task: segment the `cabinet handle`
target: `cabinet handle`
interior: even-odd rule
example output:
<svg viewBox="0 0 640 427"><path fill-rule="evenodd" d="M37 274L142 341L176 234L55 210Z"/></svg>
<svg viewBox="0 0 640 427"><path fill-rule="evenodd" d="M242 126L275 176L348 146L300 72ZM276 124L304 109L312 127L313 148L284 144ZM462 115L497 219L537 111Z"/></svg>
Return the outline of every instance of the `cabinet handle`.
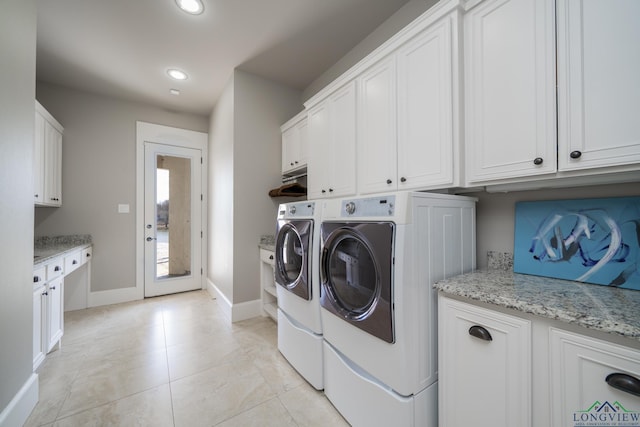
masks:
<svg viewBox="0 0 640 427"><path fill-rule="evenodd" d="M387 179L386 182L388 184L392 184L392 180L391 179Z"/></svg>
<svg viewBox="0 0 640 427"><path fill-rule="evenodd" d="M55 290L57 288L55 286L51 286L50 288L51 290Z"/></svg>
<svg viewBox="0 0 640 427"><path fill-rule="evenodd" d="M582 154L581 151L575 150L577 151L573 151L570 153L570 157L573 159L577 159L580 158Z"/></svg>
<svg viewBox="0 0 640 427"><path fill-rule="evenodd" d="M405 182L408 180L404 177L402 177L401 176L400 181L404 183Z"/></svg>
<svg viewBox="0 0 640 427"><path fill-rule="evenodd" d="M296 161L293 163L297 164L300 162Z"/></svg>
<svg viewBox="0 0 640 427"><path fill-rule="evenodd" d="M62 269L58 266L55 266L54 271L56 272L61 270Z"/></svg>
<svg viewBox="0 0 640 427"><path fill-rule="evenodd" d="M321 193L325 194L323 193L326 193L326 190L322 189L321 192Z"/></svg>
<svg viewBox="0 0 640 427"><path fill-rule="evenodd" d="M333 192L334 191L331 187L329 190L329 192Z"/></svg>
<svg viewBox="0 0 640 427"><path fill-rule="evenodd" d="M270 260L273 260L274 258L273 254L272 256L271 254L269 257Z"/></svg>
<svg viewBox="0 0 640 427"><path fill-rule="evenodd" d="M488 330L487 330L483 327L482 326L474 325L468 331L470 335L483 340L488 341L492 341L492 337Z"/></svg>
<svg viewBox="0 0 640 427"><path fill-rule="evenodd" d="M40 281L40 280L39 276L34 276L33 278L33 282L36 283Z"/></svg>
<svg viewBox="0 0 640 427"><path fill-rule="evenodd" d="M630 394L637 396L640 396L640 380L630 375L622 373L612 373L607 376L605 380L609 386Z"/></svg>
<svg viewBox="0 0 640 427"><path fill-rule="evenodd" d="M543 158L539 157L538 157L536 158L535 158L533 162L535 166L536 165L541 165L543 162Z"/></svg>
<svg viewBox="0 0 640 427"><path fill-rule="evenodd" d="M47 296L48 295L48 291L47 293L46 291L41 294L43 296Z"/></svg>
<svg viewBox="0 0 640 427"><path fill-rule="evenodd" d="M74 265L78 263L78 261L74 259L72 262L72 265Z"/></svg>
<svg viewBox="0 0 640 427"><path fill-rule="evenodd" d="M34 198L39 198L39 195L37 194L33 195L36 197Z"/></svg>
<svg viewBox="0 0 640 427"><path fill-rule="evenodd" d="M292 162L290 162L290 166L293 166L295 164Z"/></svg>

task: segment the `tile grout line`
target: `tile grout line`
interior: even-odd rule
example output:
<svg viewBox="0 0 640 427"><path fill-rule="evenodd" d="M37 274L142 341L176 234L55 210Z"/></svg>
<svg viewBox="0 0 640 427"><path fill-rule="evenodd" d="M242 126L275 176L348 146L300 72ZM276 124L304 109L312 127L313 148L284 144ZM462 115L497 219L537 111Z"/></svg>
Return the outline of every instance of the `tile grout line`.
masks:
<svg viewBox="0 0 640 427"><path fill-rule="evenodd" d="M171 404L172 422L173 426L176 427L174 402L171 383L172 383L169 363L166 331L167 329L165 323L165 306L162 302L162 323L164 342L165 357L167 366L167 375L169 391L170 400Z"/></svg>

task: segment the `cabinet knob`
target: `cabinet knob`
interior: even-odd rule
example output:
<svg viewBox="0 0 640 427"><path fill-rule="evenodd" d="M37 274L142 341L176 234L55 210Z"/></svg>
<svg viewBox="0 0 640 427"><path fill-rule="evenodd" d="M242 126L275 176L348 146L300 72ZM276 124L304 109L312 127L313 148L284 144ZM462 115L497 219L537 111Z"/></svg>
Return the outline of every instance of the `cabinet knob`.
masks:
<svg viewBox="0 0 640 427"><path fill-rule="evenodd" d="M388 184L392 184L392 180L391 179L387 179L386 182Z"/></svg>
<svg viewBox="0 0 640 427"><path fill-rule="evenodd" d="M405 182L408 180L404 177L401 177L400 180L403 184Z"/></svg>
<svg viewBox="0 0 640 427"><path fill-rule="evenodd" d="M329 188L329 192L333 192L334 190L331 188Z"/></svg>
<svg viewBox="0 0 640 427"><path fill-rule="evenodd" d="M78 261L74 259L72 262L72 265L78 264Z"/></svg>
<svg viewBox="0 0 640 427"><path fill-rule="evenodd" d="M39 276L34 276L33 278L33 282L36 283L40 281L40 280Z"/></svg>
<svg viewBox="0 0 640 427"><path fill-rule="evenodd" d="M488 330L481 326L475 325L474 325L468 331L470 335L483 340L488 341L492 341L492 337Z"/></svg>
<svg viewBox="0 0 640 427"><path fill-rule="evenodd" d="M296 161L293 163L297 164L300 162Z"/></svg>
<svg viewBox="0 0 640 427"><path fill-rule="evenodd" d="M36 197L34 198L39 198L39 195L37 194L33 195Z"/></svg>
<svg viewBox="0 0 640 427"><path fill-rule="evenodd" d="M570 157L573 159L577 159L580 158L582 154L581 151L575 150L577 151L573 151L570 153Z"/></svg>
<svg viewBox="0 0 640 427"><path fill-rule="evenodd" d="M640 396L640 380L630 375L622 373L612 373L607 376L605 380L609 386L625 392L636 396Z"/></svg>
<svg viewBox="0 0 640 427"><path fill-rule="evenodd" d="M321 192L321 193L325 194L323 193L326 193L326 190L322 189Z"/></svg>
<svg viewBox="0 0 640 427"><path fill-rule="evenodd" d="M49 295L47 294L49 293L45 291L40 295L45 296Z"/></svg>
<svg viewBox="0 0 640 427"><path fill-rule="evenodd" d="M273 254L272 256L271 254L269 257L270 260L273 260L274 258Z"/></svg>
<svg viewBox="0 0 640 427"><path fill-rule="evenodd" d="M293 166L295 164L292 162L290 162L290 166Z"/></svg>
<svg viewBox="0 0 640 427"><path fill-rule="evenodd" d="M56 272L61 270L60 266L55 266L54 271L56 271Z"/></svg>
<svg viewBox="0 0 640 427"><path fill-rule="evenodd" d="M57 288L55 286L51 286L50 288L51 290L55 290Z"/></svg>
<svg viewBox="0 0 640 427"><path fill-rule="evenodd" d="M91 255L92 254L88 253L87 252L86 257L91 257Z"/></svg>
<svg viewBox="0 0 640 427"><path fill-rule="evenodd" d="M536 158L535 158L533 162L535 166L536 165L541 165L543 162L543 158L539 157L538 157Z"/></svg>

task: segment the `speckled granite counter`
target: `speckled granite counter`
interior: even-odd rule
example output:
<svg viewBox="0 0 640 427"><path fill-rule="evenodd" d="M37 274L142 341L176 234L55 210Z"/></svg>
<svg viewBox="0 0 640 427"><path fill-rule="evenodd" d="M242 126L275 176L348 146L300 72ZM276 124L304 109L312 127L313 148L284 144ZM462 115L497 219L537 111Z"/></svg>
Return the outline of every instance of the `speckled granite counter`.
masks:
<svg viewBox="0 0 640 427"><path fill-rule="evenodd" d="M40 237L35 239L34 244L34 266L45 262L57 256L59 256L71 251L91 246L92 242L92 239L90 235L66 235L64 236Z"/></svg>
<svg viewBox="0 0 640 427"><path fill-rule="evenodd" d="M619 335L640 341L640 291L627 290L616 288L514 273L510 271L498 270L486 270L473 272L437 282L434 287L442 293L467 298L543 317L575 324L591 329Z"/></svg>
<svg viewBox="0 0 640 427"><path fill-rule="evenodd" d="M264 235L260 237L259 248L271 251L275 251L275 236L271 235Z"/></svg>

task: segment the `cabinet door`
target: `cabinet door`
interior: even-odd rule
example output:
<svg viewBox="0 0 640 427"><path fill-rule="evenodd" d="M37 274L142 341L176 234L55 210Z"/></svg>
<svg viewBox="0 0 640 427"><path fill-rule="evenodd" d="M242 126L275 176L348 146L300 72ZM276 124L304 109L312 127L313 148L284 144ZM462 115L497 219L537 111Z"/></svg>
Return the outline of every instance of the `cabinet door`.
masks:
<svg viewBox="0 0 640 427"><path fill-rule="evenodd" d="M33 354L32 352L33 370L35 371L43 361L45 357L43 346L43 306L42 302L45 297L45 286L40 286L34 290L33 295L33 341L32 346Z"/></svg>
<svg viewBox="0 0 640 427"><path fill-rule="evenodd" d="M439 301L438 335L439 351L439 426L444 427L477 425L482 421L494 427L531 426L531 327L529 321L446 298L440 296Z"/></svg>
<svg viewBox="0 0 640 427"><path fill-rule="evenodd" d="M357 163L358 171L358 192L362 194L389 191L397 189L396 152L397 133L396 122L396 59L395 55L384 59L365 72L357 79L358 85L358 126L357 143L358 159Z"/></svg>
<svg viewBox="0 0 640 427"><path fill-rule="evenodd" d="M550 374L551 393L550 397L552 417L552 426L563 427L569 425L582 425L577 422L594 421L590 416L596 416L596 421L603 421L598 415L603 414L612 417L605 420L612 424L603 425L637 425L640 414L640 397L613 387L606 380L616 385L616 377L609 377L612 373L625 376L622 384L635 381L636 389L640 386L640 351L552 328L550 332L550 342L551 364ZM627 424L617 423L625 420L620 417L627 417ZM635 423L631 422L631 416L635 416Z"/></svg>
<svg viewBox="0 0 640 427"><path fill-rule="evenodd" d="M63 306L64 296L63 283L64 285L63 276L49 282L47 292L47 303L46 307L47 319L47 344L46 348L47 354L59 341L63 334Z"/></svg>
<svg viewBox="0 0 640 427"><path fill-rule="evenodd" d="M328 180L329 173L328 166L330 163L329 150L331 135L331 130L329 122L329 112L328 101L324 101L309 110L308 119L308 129L309 151L307 171L307 176L308 198L311 199L326 197L329 185Z"/></svg>
<svg viewBox="0 0 640 427"><path fill-rule="evenodd" d="M638 22L640 15L640 3L636 0L594 1L558 0L558 86L559 170L570 170L640 163L640 86L637 81L640 74L640 26Z"/></svg>
<svg viewBox="0 0 640 427"><path fill-rule="evenodd" d="M62 182L62 134L45 120L45 134L44 155L45 163L44 172L45 198L44 203L53 206L60 206L62 202L61 196Z"/></svg>
<svg viewBox="0 0 640 427"><path fill-rule="evenodd" d="M454 156L459 156L458 135L458 120L458 114L454 110L454 105L458 109L458 102L453 103L454 87L457 95L458 84L457 13L445 18L426 30L400 49L398 53L398 145L397 149L398 189L411 189L459 184L454 178Z"/></svg>
<svg viewBox="0 0 640 427"><path fill-rule="evenodd" d="M308 160L308 121L306 118L296 125L297 139L297 146L295 151L297 154L297 158L293 160L295 164L297 162L299 168L306 167Z"/></svg>
<svg viewBox="0 0 640 427"><path fill-rule="evenodd" d="M34 181L34 200L35 204L41 204L45 201L44 186L44 155L45 133L45 120L40 113L36 111L35 118L34 159L33 171Z"/></svg>
<svg viewBox="0 0 640 427"><path fill-rule="evenodd" d="M353 195L356 189L356 110L356 84L354 80L337 91L329 98L331 138L327 168L329 172L328 179L329 184L328 193L330 197Z"/></svg>
<svg viewBox="0 0 640 427"><path fill-rule="evenodd" d="M555 0L487 0L469 11L464 18L465 42L465 151L467 182L472 183L552 173L556 171L556 140L555 41Z"/></svg>
<svg viewBox="0 0 640 427"><path fill-rule="evenodd" d="M288 129L282 133L282 173L284 174L295 168L294 167L294 160L293 160L295 156L294 152L296 147L296 136L297 138L295 127L293 127Z"/></svg>

